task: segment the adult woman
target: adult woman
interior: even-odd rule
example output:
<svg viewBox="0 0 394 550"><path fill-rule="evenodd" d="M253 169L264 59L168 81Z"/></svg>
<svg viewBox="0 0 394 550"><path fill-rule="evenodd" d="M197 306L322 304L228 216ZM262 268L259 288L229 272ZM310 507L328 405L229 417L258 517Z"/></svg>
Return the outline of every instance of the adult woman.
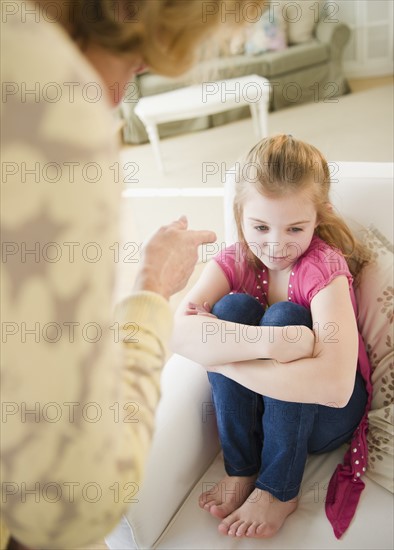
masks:
<svg viewBox="0 0 394 550"><path fill-rule="evenodd" d="M234 17L223 17L226 0L205 1L191 0L64 2L43 0L36 2L4 3L4 38L7 55L3 62L4 93L2 118L7 138L3 146L3 275L4 362L2 368L3 404L2 479L5 483L2 504L2 549L11 536L29 547L68 548L96 540L112 530L137 492L153 428L154 412L159 396L159 378L166 342L171 330L171 316L167 298L185 286L196 261L198 244L215 240L213 232L189 232L184 218L160 229L146 246L134 293L117 308L115 323L111 313L119 196L119 187L114 179L116 149L111 131L111 110L133 74L143 65L172 76L184 71L197 60L196 47L206 45L221 23L234 23ZM243 2L235 2L238 11Z"/></svg>

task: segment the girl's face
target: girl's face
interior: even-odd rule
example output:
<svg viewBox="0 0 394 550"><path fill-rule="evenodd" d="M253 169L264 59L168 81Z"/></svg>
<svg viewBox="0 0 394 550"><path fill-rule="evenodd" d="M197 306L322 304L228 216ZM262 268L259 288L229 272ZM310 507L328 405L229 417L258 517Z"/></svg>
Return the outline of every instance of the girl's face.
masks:
<svg viewBox="0 0 394 550"><path fill-rule="evenodd" d="M243 230L246 241L250 249L265 265L270 270L277 271L290 270L300 256L308 249L314 234L314 230L317 225L317 214L313 202L305 191L292 193L280 198L269 198L262 195L252 187L244 203L243 214Z"/></svg>

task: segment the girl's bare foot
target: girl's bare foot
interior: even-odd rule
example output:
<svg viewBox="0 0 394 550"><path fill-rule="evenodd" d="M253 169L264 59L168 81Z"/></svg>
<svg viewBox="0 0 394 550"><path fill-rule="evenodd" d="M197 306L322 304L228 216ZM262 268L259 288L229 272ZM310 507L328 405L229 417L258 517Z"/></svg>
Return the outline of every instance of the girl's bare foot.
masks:
<svg viewBox="0 0 394 550"><path fill-rule="evenodd" d="M257 476L251 476L243 477L226 475L223 479L210 490L201 494L199 500L199 506L205 510L209 511L214 516L221 519L228 516L242 505L254 489L254 483Z"/></svg>
<svg viewBox="0 0 394 550"><path fill-rule="evenodd" d="M220 532L225 535L240 537L261 538L268 538L274 536L281 527L288 515L295 511L298 503L297 499L286 502L280 501L267 492L256 488L246 501L235 511L223 519L218 528Z"/></svg>

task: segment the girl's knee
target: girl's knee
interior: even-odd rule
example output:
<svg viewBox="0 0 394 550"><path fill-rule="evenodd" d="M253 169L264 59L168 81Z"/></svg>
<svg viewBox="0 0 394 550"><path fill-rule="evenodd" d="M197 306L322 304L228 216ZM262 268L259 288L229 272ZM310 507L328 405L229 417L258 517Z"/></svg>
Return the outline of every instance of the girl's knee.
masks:
<svg viewBox="0 0 394 550"><path fill-rule="evenodd" d="M246 294L237 293L226 295L213 305L211 312L222 320L250 325L258 325L264 313L264 307L253 296Z"/></svg>
<svg viewBox="0 0 394 550"><path fill-rule="evenodd" d="M310 310L301 305L290 302L277 302L268 308L260 324L263 326L277 326L300 325L304 325L312 329L312 318Z"/></svg>

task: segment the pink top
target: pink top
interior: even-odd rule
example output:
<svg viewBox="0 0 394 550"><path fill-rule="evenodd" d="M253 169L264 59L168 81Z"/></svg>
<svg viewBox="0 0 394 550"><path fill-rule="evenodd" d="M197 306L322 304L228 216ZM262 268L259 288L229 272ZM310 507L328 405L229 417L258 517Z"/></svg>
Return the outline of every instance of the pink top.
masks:
<svg viewBox="0 0 394 550"><path fill-rule="evenodd" d="M370 378L370 365L363 340L359 331L359 346L358 369L364 379L368 395L368 402L362 420L352 436L350 446L345 455L343 464L338 465L330 481L326 499L326 514L333 527L335 535L338 539L346 531L354 515L361 493L365 486L361 478L367 467L367 449L366 433L368 425L368 417L372 396L372 388ZM314 296L337 276L345 275L349 283L349 291L355 314L357 319L357 306L353 286L353 279L345 259L340 251L331 247L319 237L314 236L308 249L298 260L290 274L287 299L308 308ZM240 243L236 243L221 252L214 258L227 277L232 292L248 293L258 299L263 306L268 307L267 301L269 280L269 270L263 265L261 270L254 271L245 260L245 250Z"/></svg>

